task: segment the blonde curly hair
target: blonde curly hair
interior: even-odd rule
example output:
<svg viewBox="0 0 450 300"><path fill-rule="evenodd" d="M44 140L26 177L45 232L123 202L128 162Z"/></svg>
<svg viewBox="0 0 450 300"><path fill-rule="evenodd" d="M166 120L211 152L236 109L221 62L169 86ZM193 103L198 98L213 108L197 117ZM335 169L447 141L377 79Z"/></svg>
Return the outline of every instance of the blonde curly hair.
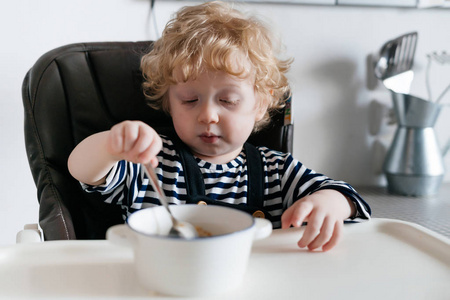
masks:
<svg viewBox="0 0 450 300"><path fill-rule="evenodd" d="M262 22L253 17L247 17L242 13L221 1L213 1L194 6L183 7L166 26L160 39L155 42L152 50L141 59L141 67L145 80L143 84L143 89L149 105L156 109L161 109L170 114L169 102L166 95L170 85L195 79L205 70L224 71L231 75L244 78L250 74L254 75L255 92L259 94L261 100L260 107L267 108L265 115L255 126L255 131L261 128L270 121L270 112L283 107L286 99L289 95L289 86L286 74L293 59L283 60L277 59L271 33ZM236 53L240 53L242 57L249 62L236 67ZM246 67L250 65L251 71Z"/></svg>

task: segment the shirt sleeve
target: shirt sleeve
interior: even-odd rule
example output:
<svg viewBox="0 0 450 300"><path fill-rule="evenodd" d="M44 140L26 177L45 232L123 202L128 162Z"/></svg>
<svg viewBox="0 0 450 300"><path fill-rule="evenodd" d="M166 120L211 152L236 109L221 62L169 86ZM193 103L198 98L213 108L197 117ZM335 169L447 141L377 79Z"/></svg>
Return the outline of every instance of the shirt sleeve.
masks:
<svg viewBox="0 0 450 300"><path fill-rule="evenodd" d="M128 215L133 212L140 209L153 206L160 204L158 195L151 186L148 186L148 180L142 168L141 164L134 163L123 160L115 164L106 176L105 183L93 186L81 182L82 189L89 193L100 193L104 202L121 206L124 212L124 215ZM157 157L160 162L160 166L155 169L159 177L163 177L163 174L178 174L180 170L175 167L177 161L175 161L177 156L171 140L163 136L160 137L163 139L163 148ZM171 188L172 176L167 182L163 182ZM166 162L169 167L163 169ZM175 192L174 197L178 196Z"/></svg>
<svg viewBox="0 0 450 300"><path fill-rule="evenodd" d="M105 179L105 183L104 183L100 185L91 185L81 182L80 183L83 189L88 192L100 192L104 194L111 192L111 191L122 183L125 177L125 176L122 175L125 173L120 170L124 168L123 163L123 161L119 161L121 162L116 163L113 167L108 173Z"/></svg>
<svg viewBox="0 0 450 300"><path fill-rule="evenodd" d="M332 179L324 175L307 168L303 164L296 160L289 154L285 159L283 181L283 193L287 202L287 207L291 206L296 201L319 190L330 189L338 191L351 200L355 207L355 214L345 221L348 222L358 222L370 220L371 210L369 206L350 184L345 182Z"/></svg>
<svg viewBox="0 0 450 300"><path fill-rule="evenodd" d="M81 183L82 188L87 192L97 192L105 196L105 202L108 203L122 205L130 205L133 201L142 183L141 176L139 176L139 165L124 161L118 161L113 167L107 175L105 183L96 186Z"/></svg>

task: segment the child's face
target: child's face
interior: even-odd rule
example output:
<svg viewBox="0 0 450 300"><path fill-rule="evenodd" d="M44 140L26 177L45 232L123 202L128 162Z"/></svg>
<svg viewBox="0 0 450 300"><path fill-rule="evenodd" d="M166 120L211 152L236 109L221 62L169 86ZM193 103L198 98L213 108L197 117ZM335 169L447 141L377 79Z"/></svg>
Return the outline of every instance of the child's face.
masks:
<svg viewBox="0 0 450 300"><path fill-rule="evenodd" d="M169 99L170 111L176 132L183 142L189 146L194 155L212 163L226 163L235 158L240 152L244 143L252 132L255 122L261 119L266 110L258 107L259 98L255 92L252 76L242 79L232 76L225 72L219 71L204 72L195 80L191 80L170 86L169 91Z"/></svg>

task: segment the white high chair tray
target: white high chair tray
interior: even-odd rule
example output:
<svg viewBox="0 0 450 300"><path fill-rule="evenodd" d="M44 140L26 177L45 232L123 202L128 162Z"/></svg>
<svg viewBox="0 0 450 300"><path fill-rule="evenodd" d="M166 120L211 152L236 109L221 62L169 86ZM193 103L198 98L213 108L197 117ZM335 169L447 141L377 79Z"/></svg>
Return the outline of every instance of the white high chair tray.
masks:
<svg viewBox="0 0 450 300"><path fill-rule="evenodd" d="M347 299L352 298L377 299L450 299L450 240L442 236L413 223L384 219L373 219L366 223L345 225L345 235L339 245L328 252L310 252L298 248L296 244L303 229L276 230L268 239L255 242L244 281L240 288L228 294L209 299ZM133 269L133 254L129 248L113 245L103 240L92 241L58 241L30 244L20 244L0 248L0 299L10 299L15 297L50 299L132 299L173 299L143 290L136 281Z"/></svg>

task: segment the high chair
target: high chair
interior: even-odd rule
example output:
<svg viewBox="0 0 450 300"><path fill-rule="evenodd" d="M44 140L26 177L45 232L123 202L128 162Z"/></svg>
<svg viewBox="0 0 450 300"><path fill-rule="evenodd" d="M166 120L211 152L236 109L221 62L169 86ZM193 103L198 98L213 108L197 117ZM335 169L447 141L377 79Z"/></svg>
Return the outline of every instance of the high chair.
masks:
<svg viewBox="0 0 450 300"><path fill-rule="evenodd" d="M36 185L39 204L39 228L35 225L26 225L23 235L39 233L41 228L44 240L89 239L104 239L106 230L111 226L123 222L120 207L103 203L101 197L97 193L90 194L83 191L78 181L70 175L67 166L67 159L73 148L86 137L94 133L110 129L115 124L124 120L142 120L160 132L172 129L171 119L165 113L151 109L145 102L141 87L143 79L140 69L140 58L152 48L153 41L143 42L99 42L72 44L54 49L41 56L25 76L22 91L25 116L24 123L26 149L30 167ZM290 105L273 115L271 124L265 129L250 137L250 142L256 145L264 145L272 149L292 153L293 126L290 121Z"/></svg>

